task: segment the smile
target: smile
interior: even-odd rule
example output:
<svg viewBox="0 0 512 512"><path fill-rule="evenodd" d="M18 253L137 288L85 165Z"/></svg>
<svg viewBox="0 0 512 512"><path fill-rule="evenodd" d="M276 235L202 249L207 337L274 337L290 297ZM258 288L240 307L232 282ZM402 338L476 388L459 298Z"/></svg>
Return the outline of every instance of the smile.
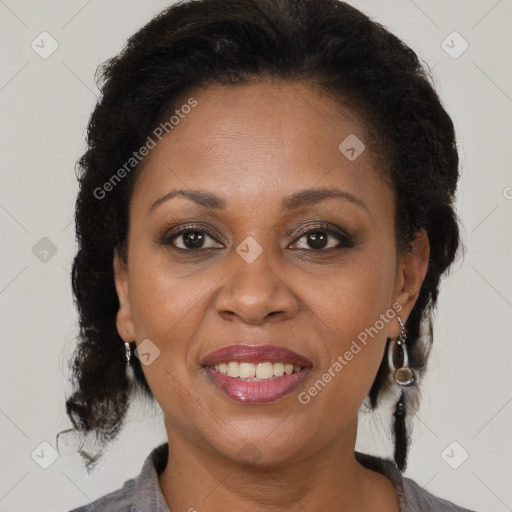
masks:
<svg viewBox="0 0 512 512"><path fill-rule="evenodd" d="M277 401L290 393L303 382L314 364L307 357L281 346L265 344L248 344L242 343L223 347L207 355L202 362L202 369L209 382L226 396L235 401L247 404L259 404Z"/></svg>

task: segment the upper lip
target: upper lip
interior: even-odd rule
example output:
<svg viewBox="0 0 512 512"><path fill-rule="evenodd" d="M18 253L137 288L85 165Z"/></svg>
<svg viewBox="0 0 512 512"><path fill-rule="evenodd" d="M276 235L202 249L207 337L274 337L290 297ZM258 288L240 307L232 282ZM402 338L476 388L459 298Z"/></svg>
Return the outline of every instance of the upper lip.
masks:
<svg viewBox="0 0 512 512"><path fill-rule="evenodd" d="M234 344L229 346L223 347L208 354L202 361L202 366L211 366L222 363L233 361L254 363L265 362L281 362L287 364L292 364L295 366L307 367L312 366L312 362L306 357L293 351L280 346L269 344Z"/></svg>

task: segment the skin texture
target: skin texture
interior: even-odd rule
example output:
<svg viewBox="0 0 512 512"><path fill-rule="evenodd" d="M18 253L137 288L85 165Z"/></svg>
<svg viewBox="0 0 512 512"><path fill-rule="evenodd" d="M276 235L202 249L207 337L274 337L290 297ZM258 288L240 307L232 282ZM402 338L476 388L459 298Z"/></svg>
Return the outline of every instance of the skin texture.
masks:
<svg viewBox="0 0 512 512"><path fill-rule="evenodd" d="M152 364L142 369L164 415L170 450L168 465L159 478L162 491L171 510L227 510L334 511L345 510L397 512L399 500L386 477L362 467L354 458L358 410L368 393L382 359L387 337L396 338L400 329L395 317L306 405L297 398L325 373L365 328L370 327L397 302L401 305L400 317L405 322L415 302L427 270L429 249L426 233L419 232L412 253L398 254L395 244L394 195L368 149L351 162L337 148L350 133L365 141L364 124L314 87L303 83L265 81L245 86L212 85L191 94L199 104L150 152L135 186L130 206L127 267L116 254L114 261L116 287L120 303L116 326L124 341L149 339L162 351ZM200 364L203 357L215 349L240 342L278 344L304 355L314 363L307 380L285 397L268 404L244 404L231 400L209 382ZM364 206L339 198L331 198L290 211L282 210L281 200L300 189L339 187L359 199ZM197 227L205 237L203 248L194 251L158 244L165 232L194 223ZM152 204L173 189L207 190L225 199L225 210L206 209L179 195L150 210ZM344 230L355 238L353 246L343 247L330 235L324 249L303 234L325 221ZM253 237L264 250L256 260L248 264L235 250L248 237ZM248 445L257 455L250 465L243 457ZM183 235L173 239L177 247L187 247Z"/></svg>

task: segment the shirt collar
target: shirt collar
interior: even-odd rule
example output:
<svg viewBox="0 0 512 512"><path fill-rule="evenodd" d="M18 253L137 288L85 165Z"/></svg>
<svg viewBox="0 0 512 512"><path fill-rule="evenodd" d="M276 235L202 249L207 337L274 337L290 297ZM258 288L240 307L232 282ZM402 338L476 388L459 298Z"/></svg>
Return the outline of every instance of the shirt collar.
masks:
<svg viewBox="0 0 512 512"><path fill-rule="evenodd" d="M150 510L153 512L171 512L165 500L160 487L159 478L159 474L165 469L168 458L168 443L166 442L153 449L144 462L142 469L134 484L134 491L133 512L147 512Z"/></svg>
<svg viewBox="0 0 512 512"><path fill-rule="evenodd" d="M133 508L134 512L146 512L150 510L153 512L171 512L165 500L160 487L159 479L159 475L166 467L169 452L168 447L168 441L153 449L144 462L142 469L134 484L134 497ZM405 495L403 478L401 473L393 462L388 459L384 459L356 451L355 456L356 460L369 469L379 472L390 479L394 487L398 497L399 503L399 512L407 512L408 509Z"/></svg>
<svg viewBox="0 0 512 512"><path fill-rule="evenodd" d="M360 452L355 451L355 459L367 468L378 472L387 477L391 482L397 494L399 503L399 512L408 512L409 508L407 504L407 499L403 476L394 462L389 459L385 459Z"/></svg>

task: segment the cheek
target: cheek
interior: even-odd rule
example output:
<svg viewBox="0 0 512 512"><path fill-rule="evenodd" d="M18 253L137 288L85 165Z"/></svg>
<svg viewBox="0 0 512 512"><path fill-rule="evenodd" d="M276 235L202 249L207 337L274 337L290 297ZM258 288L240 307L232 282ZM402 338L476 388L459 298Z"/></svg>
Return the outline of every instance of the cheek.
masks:
<svg viewBox="0 0 512 512"><path fill-rule="evenodd" d="M196 312L195 306L201 298L205 296L215 281L207 278L204 273L195 277L187 277L183 272L183 266L171 265L169 259L165 255L165 251L150 252L141 250L133 253L132 264L130 271L130 298L132 315L138 339L142 339L146 337L162 341L170 337L176 337L177 332L182 333L192 322L192 318Z"/></svg>
<svg viewBox="0 0 512 512"><path fill-rule="evenodd" d="M322 276L312 276L308 286L308 290L317 290L313 295L312 291L306 299L314 310L316 316L337 335L340 350L361 332L374 325L381 315L391 308L395 281L395 265L394 248L376 244L374 250L364 248L360 253L339 266L338 271ZM387 332L387 323L383 326L379 325L385 338ZM331 347L336 348L336 343Z"/></svg>
<svg viewBox="0 0 512 512"><path fill-rule="evenodd" d="M142 255L133 255L130 278L130 300L136 338L138 342L148 339L155 344L159 351L158 357L149 365L142 365L142 369L149 386L158 403L162 406L167 415L172 415L174 410L187 411L186 419L194 424L193 418L196 414L194 406L197 397L192 397L191 380L193 376L186 364L187 357L191 349L190 341L194 336L204 314L200 309L200 302L215 281L202 280L178 277L169 264L163 264L160 257L146 257Z"/></svg>
<svg viewBox="0 0 512 512"><path fill-rule="evenodd" d="M147 254L141 250L132 254L129 280L131 311L137 342L148 339L155 344L159 352L157 359L149 365L141 365L149 385L158 401L163 395L172 396L179 401L183 394L183 389L188 388L191 379L190 370L186 364L191 349L190 342L194 337L204 315L201 303L216 280L205 277L183 277L175 270L179 267L170 265L169 260L159 254Z"/></svg>
<svg viewBox="0 0 512 512"><path fill-rule="evenodd" d="M323 393L323 400L339 408L357 410L369 391L383 357L389 327L398 312L392 307L395 275L395 259L393 246L386 249L368 253L347 263L336 276L322 282L314 299L310 296L310 304L317 304L312 307L320 335L324 342L328 355L323 362L316 377L328 382L331 392Z"/></svg>

